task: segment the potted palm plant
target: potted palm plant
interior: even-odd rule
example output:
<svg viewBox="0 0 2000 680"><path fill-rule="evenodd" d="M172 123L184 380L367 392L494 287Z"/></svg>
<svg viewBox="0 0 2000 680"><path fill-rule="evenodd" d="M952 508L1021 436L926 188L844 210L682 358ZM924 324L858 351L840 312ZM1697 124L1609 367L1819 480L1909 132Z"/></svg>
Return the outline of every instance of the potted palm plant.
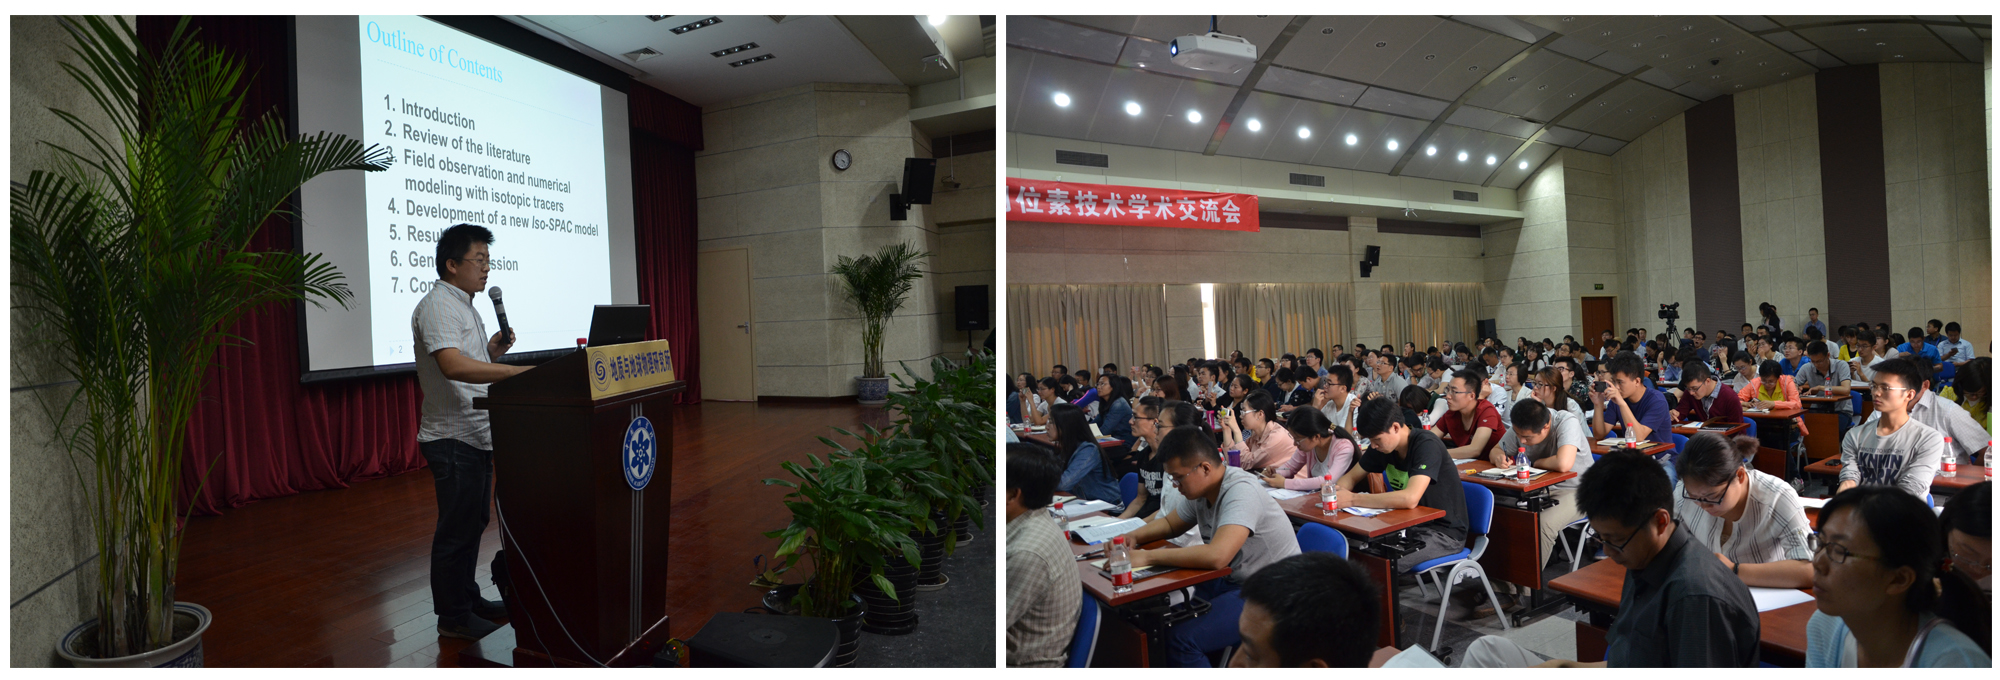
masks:
<svg viewBox="0 0 2000 680"><path fill-rule="evenodd" d="M779 611L833 619L842 631L835 658L836 665L853 665L858 653L860 627L866 610L856 596L856 582L866 581L893 602L901 596L886 575L892 559L913 567L919 562L917 547L909 536L922 509L902 498L870 494L870 478L880 479L886 472L868 448L881 445L864 441L861 449L851 450L821 436L820 441L834 450L824 458L808 453L808 466L788 461L780 465L796 479L763 479L764 484L792 488L783 501L793 516L787 527L764 535L782 540L774 556L779 564L763 577L774 582L804 559L812 568L812 575L801 585L780 587L765 598Z"/></svg>
<svg viewBox="0 0 2000 680"><path fill-rule="evenodd" d="M831 271L840 281L844 299L861 314L863 323L862 339L864 358L862 376L857 377L859 403L874 405L886 403L888 379L883 370L883 345L886 326L894 313L904 305L914 285L924 274L916 261L929 255L907 242L887 245L876 253L858 258L841 256Z"/></svg>
<svg viewBox="0 0 2000 680"><path fill-rule="evenodd" d="M913 378L908 381L896 373L897 391L887 396L898 417L893 423L903 436L924 447L925 471L931 474L929 485L918 488L935 488L938 492L925 495L935 527L924 527L917 536L922 560L917 587L921 590L940 588L949 580L940 569L944 555L954 552L960 539L952 528L979 516L981 507L971 494L989 484L993 476L985 463L994 447L990 433L994 430L995 418L990 402L992 381L990 360L985 362L986 381L977 379L982 354L974 354L965 365L940 356L931 360L931 379ZM970 398L971 394L985 394L987 403ZM986 385L984 392L978 392L978 384Z"/></svg>
<svg viewBox="0 0 2000 680"><path fill-rule="evenodd" d="M233 339L228 332L243 315L263 304L296 300L345 302L352 296L339 272L314 254L246 251L253 234L299 186L317 175L339 169L384 170L389 152L334 134L290 138L277 116L245 111L244 64L195 40L184 17L159 52L145 50L130 23L86 17L62 21L83 66L62 65L113 125L97 130L67 111L54 111L88 142L86 148L53 147L55 163L13 186L10 237L14 298L41 344L32 348L53 361L77 386L68 398L43 403L55 423L78 413L82 426L58 434L88 495L87 510L97 548L95 616L64 636L57 652L78 666L201 665L200 637L211 618L206 608L175 601L176 572L184 522L179 506L186 427L217 349Z"/></svg>

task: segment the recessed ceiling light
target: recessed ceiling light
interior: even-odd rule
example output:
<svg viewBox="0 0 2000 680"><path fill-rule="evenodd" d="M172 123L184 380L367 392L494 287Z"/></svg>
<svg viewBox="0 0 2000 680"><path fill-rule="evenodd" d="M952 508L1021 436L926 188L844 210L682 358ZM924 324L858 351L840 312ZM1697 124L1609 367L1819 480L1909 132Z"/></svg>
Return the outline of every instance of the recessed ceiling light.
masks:
<svg viewBox="0 0 2000 680"><path fill-rule="evenodd" d="M709 17L709 18L687 24L670 29L670 32L678 35L723 22L719 17Z"/></svg>
<svg viewBox="0 0 2000 680"><path fill-rule="evenodd" d="M1518 168L1524 170L1528 169L1529 165L1527 161L1524 160L1519 162Z"/></svg>
<svg viewBox="0 0 2000 680"><path fill-rule="evenodd" d="M1738 84L1733 87L1736 89L1741 89L1743 86L1740 84Z"/></svg>
<svg viewBox="0 0 2000 680"><path fill-rule="evenodd" d="M1434 146L1430 146L1426 148L1426 156L1434 156L1437 150Z"/></svg>
<svg viewBox="0 0 2000 680"><path fill-rule="evenodd" d="M1629 108L1625 110L1628 113L1633 113L1634 109Z"/></svg>
<svg viewBox="0 0 2000 680"><path fill-rule="evenodd" d="M1386 142L1387 149L1393 151L1399 149L1399 142L1393 139L1391 139Z"/></svg>
<svg viewBox="0 0 2000 680"><path fill-rule="evenodd" d="M1352 133L1345 136L1344 140L1347 145L1354 145L1358 143L1358 137Z"/></svg>
<svg viewBox="0 0 2000 680"><path fill-rule="evenodd" d="M1768 64L1768 62L1766 61L1762 61L1758 62L1758 66L1764 66Z"/></svg>
<svg viewBox="0 0 2000 680"><path fill-rule="evenodd" d="M1601 33L1602 36L1608 36L1612 35L1613 31L1607 30Z"/></svg>
<svg viewBox="0 0 2000 680"><path fill-rule="evenodd" d="M1600 107L1606 106L1609 103L1604 101L1600 101Z"/></svg>
<svg viewBox="0 0 2000 680"><path fill-rule="evenodd" d="M927 15L927 19L929 24L934 27L940 27L945 24L948 18L948 15Z"/></svg>
<svg viewBox="0 0 2000 680"><path fill-rule="evenodd" d="M1468 66L1468 71L1474 72L1478 71L1480 67L1476 65Z"/></svg>
<svg viewBox="0 0 2000 680"><path fill-rule="evenodd" d="M1508 82L1513 82L1518 80L1518 76L1509 76L1507 79Z"/></svg>
<svg viewBox="0 0 2000 680"><path fill-rule="evenodd" d="M1711 75L1711 79L1718 79L1721 77L1718 75Z"/></svg>
<svg viewBox="0 0 2000 680"><path fill-rule="evenodd" d="M1423 58L1427 61L1434 60L1436 56L1435 54L1428 54Z"/></svg>
<svg viewBox="0 0 2000 680"><path fill-rule="evenodd" d="M1053 96L1053 100L1056 105L1060 107L1068 107L1071 101L1069 95L1059 92Z"/></svg>
<svg viewBox="0 0 2000 680"><path fill-rule="evenodd" d="M1683 30L1685 31L1689 31L1693 30L1694 27L1691 25L1684 25Z"/></svg>
<svg viewBox="0 0 2000 680"><path fill-rule="evenodd" d="M1629 45L1633 48L1637 48L1641 47L1643 43L1638 42L1634 42Z"/></svg>
<svg viewBox="0 0 2000 680"><path fill-rule="evenodd" d="M774 54L766 54L729 63L730 67L740 67L746 65L774 59Z"/></svg>
<svg viewBox="0 0 2000 680"><path fill-rule="evenodd" d="M1691 70L1697 67L1696 66L1691 64L1686 67L1687 69Z"/></svg>
<svg viewBox="0 0 2000 680"><path fill-rule="evenodd" d="M1461 162L1466 161L1469 157L1469 153L1461 151L1457 155L1457 160Z"/></svg>
<svg viewBox="0 0 2000 680"><path fill-rule="evenodd" d="M1261 124L1259 120L1253 118L1247 122L1247 126L1250 131L1256 132L1261 130Z"/></svg>
<svg viewBox="0 0 2000 680"><path fill-rule="evenodd" d="M1388 43L1385 41L1379 41L1375 43L1375 48L1381 48L1386 47Z"/></svg>
<svg viewBox="0 0 2000 680"><path fill-rule="evenodd" d="M1199 123L1202 119L1201 113L1197 110L1190 109L1187 114L1187 119L1192 123Z"/></svg>
<svg viewBox="0 0 2000 680"><path fill-rule="evenodd" d="M1322 35L1329 35L1333 34L1335 29L1331 27L1326 27L1321 30Z"/></svg>
<svg viewBox="0 0 2000 680"><path fill-rule="evenodd" d="M1297 134L1300 139L1307 139L1311 137L1311 132L1309 128L1304 126L1302 126L1297 129ZM1349 139L1351 140L1352 136L1350 135ZM1350 141L1351 145L1354 142Z"/></svg>
<svg viewBox="0 0 2000 680"><path fill-rule="evenodd" d="M1886 42L1879 42L1875 45L1879 47L1886 46Z"/></svg>
<svg viewBox="0 0 2000 680"><path fill-rule="evenodd" d="M1781 76L1789 76L1789 72L1783 72L1782 71Z"/></svg>
<svg viewBox="0 0 2000 680"><path fill-rule="evenodd" d="M1542 91L1546 90L1548 86L1545 84L1538 87L1538 91Z"/></svg>
<svg viewBox="0 0 2000 680"><path fill-rule="evenodd" d="M1868 31L1868 29L1864 27L1860 27L1862 28L1857 28L1857 32L1859 32L1864 33Z"/></svg>
<svg viewBox="0 0 2000 680"><path fill-rule="evenodd" d="M1660 58L1664 59L1669 58L1670 54L1668 53L1662 53L1661 55L1660 53Z"/></svg>
<svg viewBox="0 0 2000 680"><path fill-rule="evenodd" d="M1898 54L1893 56L1895 57L1893 58L1899 58L1897 59L1903 58L1903 55Z"/></svg>
<svg viewBox="0 0 2000 680"><path fill-rule="evenodd" d="M1125 112L1129 115L1136 116L1140 114L1142 110L1141 106L1137 103L1128 101L1124 108Z"/></svg>
<svg viewBox="0 0 2000 680"><path fill-rule="evenodd" d="M1498 158L1490 154L1486 159L1486 164L1490 166L1497 164Z"/></svg>
<svg viewBox="0 0 2000 680"><path fill-rule="evenodd" d="M1740 55L1744 54L1746 50L1737 50L1734 54Z"/></svg>
<svg viewBox="0 0 2000 680"><path fill-rule="evenodd" d="M1572 16L1566 16L1562 18L1562 22L1570 22L1575 18Z"/></svg>

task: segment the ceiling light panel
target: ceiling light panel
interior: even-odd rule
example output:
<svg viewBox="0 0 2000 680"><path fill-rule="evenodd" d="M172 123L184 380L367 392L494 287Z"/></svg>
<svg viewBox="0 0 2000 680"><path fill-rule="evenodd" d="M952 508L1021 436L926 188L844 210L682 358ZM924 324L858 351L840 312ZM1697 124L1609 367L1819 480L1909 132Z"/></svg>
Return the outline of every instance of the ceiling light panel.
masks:
<svg viewBox="0 0 2000 680"><path fill-rule="evenodd" d="M1087 133L1083 138L1101 142L1149 147L1166 118L1164 114L1176 110L1170 105L1182 80L1131 69L1114 68L1103 85L1101 95L1097 97L1098 105ZM1128 105L1136 105L1140 112L1133 116Z"/></svg>
<svg viewBox="0 0 2000 680"><path fill-rule="evenodd" d="M1045 52L1069 56L1106 64L1115 63L1126 40L1124 36L1037 17L1021 15L1008 15L1007 44Z"/></svg>
<svg viewBox="0 0 2000 680"><path fill-rule="evenodd" d="M1206 150L1224 111L1237 90L1213 82L1177 80L1178 86L1171 101L1158 107L1149 106L1149 110L1157 110L1164 115L1172 113L1175 117L1162 120L1150 145L1159 148L1199 153ZM1199 123L1190 122L1184 117L1189 110L1198 110L1203 117ZM1245 120L1239 115L1236 121L1239 126Z"/></svg>
<svg viewBox="0 0 2000 680"><path fill-rule="evenodd" d="M1292 123L1289 127L1283 124L1301 100L1268 93L1253 92L1245 100L1235 119L1235 123L1225 135L1218 152L1223 155L1251 158L1267 158L1266 151L1272 149L1274 140L1287 140L1294 143L1300 141L1285 132L1289 129L1296 129L1299 123ZM1251 131L1244 122L1254 118L1262 123L1262 131Z"/></svg>
<svg viewBox="0 0 2000 680"><path fill-rule="evenodd" d="M711 16L707 18L681 25L670 29L673 34L680 35L721 23L723 21L718 17Z"/></svg>
<svg viewBox="0 0 2000 680"><path fill-rule="evenodd" d="M1019 53L1009 50L1009 72L1020 64L1027 68L1017 90L1009 93L1009 116L1013 130L1034 134L1075 139L1088 139L1093 119L1101 115L1100 105L1106 86L1114 71L1114 67L1045 54ZM1071 100L1069 107L1057 107L1051 99L1058 92L1066 94ZM1122 106L1123 98L1115 101ZM1015 59L1019 56L1029 56L1025 59ZM1126 118L1121 111L1117 117Z"/></svg>

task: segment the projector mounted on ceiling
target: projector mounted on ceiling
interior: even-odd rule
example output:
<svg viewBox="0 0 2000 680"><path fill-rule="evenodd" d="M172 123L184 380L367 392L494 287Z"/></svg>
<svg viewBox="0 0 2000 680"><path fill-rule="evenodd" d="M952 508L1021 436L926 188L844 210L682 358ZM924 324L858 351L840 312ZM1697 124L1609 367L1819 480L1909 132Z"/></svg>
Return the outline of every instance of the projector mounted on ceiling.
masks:
<svg viewBox="0 0 2000 680"><path fill-rule="evenodd" d="M1207 34L1182 36L1171 41L1169 47L1171 61L1177 65L1195 70L1236 73L1252 65L1257 59L1257 47L1243 38L1211 31Z"/></svg>

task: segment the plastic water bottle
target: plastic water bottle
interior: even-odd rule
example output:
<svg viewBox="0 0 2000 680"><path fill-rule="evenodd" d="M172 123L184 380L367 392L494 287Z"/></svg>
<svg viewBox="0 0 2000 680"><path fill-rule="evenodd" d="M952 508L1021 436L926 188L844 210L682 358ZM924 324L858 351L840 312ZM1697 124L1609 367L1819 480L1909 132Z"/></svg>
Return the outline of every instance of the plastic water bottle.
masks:
<svg viewBox="0 0 2000 680"><path fill-rule="evenodd" d="M1068 519L1066 514L1063 509L1064 505L1061 501L1050 506L1050 514L1067 538L1068 530Z"/></svg>
<svg viewBox="0 0 2000 680"><path fill-rule="evenodd" d="M1321 505L1324 515L1330 516L1339 514L1337 490L1332 475L1328 474L1323 477L1323 482L1320 489Z"/></svg>
<svg viewBox="0 0 2000 680"><path fill-rule="evenodd" d="M1112 581L1114 593L1121 594L1131 592L1133 585L1133 580L1127 545L1125 543L1125 536L1115 536L1106 550L1106 570L1110 575Z"/></svg>
<svg viewBox="0 0 2000 680"><path fill-rule="evenodd" d="M1956 452L1952 445L1952 438L1948 436L1944 437L1945 449L1942 465L1942 475L1955 475L1957 470L1956 459Z"/></svg>
<svg viewBox="0 0 2000 680"><path fill-rule="evenodd" d="M1528 482L1530 477L1529 468L1529 462L1524 446L1518 446L1515 461L1517 468L1517 480L1523 483Z"/></svg>
<svg viewBox="0 0 2000 680"><path fill-rule="evenodd" d="M1984 464L1983 476L1985 481L1989 482L1992 480L1993 468L1993 458L1992 442L1990 439L1986 450L1986 454L1983 460Z"/></svg>

